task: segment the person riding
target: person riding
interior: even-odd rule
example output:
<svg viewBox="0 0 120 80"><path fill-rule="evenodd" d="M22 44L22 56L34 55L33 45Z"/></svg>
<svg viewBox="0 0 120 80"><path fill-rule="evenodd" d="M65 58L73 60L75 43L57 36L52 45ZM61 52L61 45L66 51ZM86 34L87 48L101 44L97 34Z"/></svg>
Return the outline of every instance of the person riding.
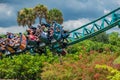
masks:
<svg viewBox="0 0 120 80"><path fill-rule="evenodd" d="M26 48L27 43L27 39L25 35L21 33L19 33L20 35L20 45L19 49L21 50L25 50Z"/></svg>
<svg viewBox="0 0 120 80"><path fill-rule="evenodd" d="M7 38L11 39L14 38L14 34L10 32L7 32Z"/></svg>
<svg viewBox="0 0 120 80"><path fill-rule="evenodd" d="M33 30L29 30L28 40L35 41L37 40L37 36L34 35L34 31Z"/></svg>
<svg viewBox="0 0 120 80"><path fill-rule="evenodd" d="M0 60L2 58L2 54L5 53L5 41L1 36L0 39Z"/></svg>
<svg viewBox="0 0 120 80"><path fill-rule="evenodd" d="M13 47L14 47L14 46L16 42L14 39L9 39L8 37L7 42L8 40L7 45Z"/></svg>
<svg viewBox="0 0 120 80"><path fill-rule="evenodd" d="M41 24L40 30L41 29L40 37L46 39L47 39L47 34L48 36L47 31L47 29L45 25L46 24Z"/></svg>
<svg viewBox="0 0 120 80"><path fill-rule="evenodd" d="M63 30L62 26L54 21L52 24L54 32L54 35L53 35L56 40L59 41L62 39Z"/></svg>
<svg viewBox="0 0 120 80"><path fill-rule="evenodd" d="M62 28L64 27L54 21L52 25L53 25L54 33L54 35L58 41L61 40L63 40L69 36L69 35L68 31L67 31Z"/></svg>
<svg viewBox="0 0 120 80"><path fill-rule="evenodd" d="M50 42L53 38L54 30L51 26L48 30L48 39Z"/></svg>
<svg viewBox="0 0 120 80"><path fill-rule="evenodd" d="M41 26L39 23L36 30L35 36L39 37L41 33L41 28L40 30Z"/></svg>
<svg viewBox="0 0 120 80"><path fill-rule="evenodd" d="M36 32L36 30L37 28L32 26L32 27L29 28L33 31L33 34L37 33Z"/></svg>

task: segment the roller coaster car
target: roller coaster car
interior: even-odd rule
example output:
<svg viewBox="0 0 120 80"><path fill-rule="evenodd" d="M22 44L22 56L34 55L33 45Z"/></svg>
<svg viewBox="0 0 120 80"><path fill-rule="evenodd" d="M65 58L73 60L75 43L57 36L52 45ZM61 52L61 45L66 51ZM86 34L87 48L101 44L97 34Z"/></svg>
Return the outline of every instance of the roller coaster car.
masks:
<svg viewBox="0 0 120 80"><path fill-rule="evenodd" d="M9 55L18 54L25 51L27 43L26 42L26 37L25 36L21 34L20 41L20 42L15 44L12 46L8 44L5 46L6 51L6 55Z"/></svg>
<svg viewBox="0 0 120 80"><path fill-rule="evenodd" d="M20 34L20 43L17 45L16 43L17 46L12 46L6 45L6 52L7 50L10 55L12 54L16 54L17 52L17 54L22 52L26 50L30 50L33 49L33 51L39 53L39 54L46 53L46 46L47 46L52 49L56 49L52 47L57 45L62 48L65 48L67 44L65 42L64 44L64 39L65 39L69 36L69 32L68 31L64 31L62 28L61 31L55 32L53 34L52 38L49 37L49 35L47 35L44 37L45 36L40 36L39 39L41 41L32 41L27 39L24 35Z"/></svg>
<svg viewBox="0 0 120 80"><path fill-rule="evenodd" d="M4 45L0 45L0 59L2 59L2 55L5 53L5 49Z"/></svg>
<svg viewBox="0 0 120 80"><path fill-rule="evenodd" d="M21 44L17 46L12 46L6 45L5 50L6 48L6 55L12 55L21 53L25 51L26 49L26 45L25 44Z"/></svg>
<svg viewBox="0 0 120 80"><path fill-rule="evenodd" d="M12 54L16 52L16 50L12 47L8 45L5 47L7 51L8 51Z"/></svg>
<svg viewBox="0 0 120 80"><path fill-rule="evenodd" d="M30 50L32 49L32 52L35 52L41 54L45 52L45 48L46 44L44 42L34 41L28 40L27 49Z"/></svg>

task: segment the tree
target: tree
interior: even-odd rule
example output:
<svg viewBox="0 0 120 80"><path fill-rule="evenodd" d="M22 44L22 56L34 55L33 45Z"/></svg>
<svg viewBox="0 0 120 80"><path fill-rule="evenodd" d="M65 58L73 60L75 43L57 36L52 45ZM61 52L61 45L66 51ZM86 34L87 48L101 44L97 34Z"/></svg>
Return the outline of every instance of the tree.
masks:
<svg viewBox="0 0 120 80"><path fill-rule="evenodd" d="M63 22L63 16L61 11L55 8L52 9L47 12L46 22L50 24L54 21L58 22L60 24L64 23Z"/></svg>
<svg viewBox="0 0 120 80"><path fill-rule="evenodd" d="M108 34L105 33L107 32L103 32L99 34L94 37L90 38L92 41L96 41L106 43L108 43Z"/></svg>
<svg viewBox="0 0 120 80"><path fill-rule="evenodd" d="M41 4L39 4L33 8L24 8L18 12L17 19L18 24L19 26L23 26L23 27L27 25L29 27L33 26L31 25L35 23L35 20L38 16L39 20L39 23L40 25L43 18L47 21L46 22L50 24L54 21L58 22L60 24L64 23L63 22L63 16L61 11L55 8L52 9L48 11L47 7Z"/></svg>
<svg viewBox="0 0 120 80"><path fill-rule="evenodd" d="M41 24L42 18L45 18L47 14L48 9L47 8L47 7L41 4L38 4L38 5L33 8L35 9L33 9L36 16L37 17L39 17L39 24Z"/></svg>
<svg viewBox="0 0 120 80"><path fill-rule="evenodd" d="M33 9L31 8L25 8L21 10L18 12L17 19L17 21L19 26L23 26L23 27L27 25L29 27L33 26L31 25L35 23L36 16L35 15L33 12Z"/></svg>
<svg viewBox="0 0 120 80"><path fill-rule="evenodd" d="M119 45L116 43L120 42L119 39L120 41L119 34L118 32L112 32L109 36L109 43L113 45Z"/></svg>

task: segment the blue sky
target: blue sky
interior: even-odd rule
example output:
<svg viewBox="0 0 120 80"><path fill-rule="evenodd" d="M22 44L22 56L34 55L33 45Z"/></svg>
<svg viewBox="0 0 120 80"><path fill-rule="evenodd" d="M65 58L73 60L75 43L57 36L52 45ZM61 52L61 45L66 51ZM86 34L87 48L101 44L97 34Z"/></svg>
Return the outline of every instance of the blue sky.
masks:
<svg viewBox="0 0 120 80"><path fill-rule="evenodd" d="M16 20L17 14L17 13L19 10L26 7L27 8L33 7L37 5L38 4L43 4L47 6L49 10L50 9L53 8L57 8L61 10L63 14L64 18L64 22L63 25L68 26L65 28L74 28L72 27L76 28L93 20L97 19L97 18L102 16L108 12L109 12L119 7L120 7L120 0L0 0L0 32L4 32L8 31L15 32L24 31L25 29L26 28L18 27ZM116 30L118 30L117 28Z"/></svg>

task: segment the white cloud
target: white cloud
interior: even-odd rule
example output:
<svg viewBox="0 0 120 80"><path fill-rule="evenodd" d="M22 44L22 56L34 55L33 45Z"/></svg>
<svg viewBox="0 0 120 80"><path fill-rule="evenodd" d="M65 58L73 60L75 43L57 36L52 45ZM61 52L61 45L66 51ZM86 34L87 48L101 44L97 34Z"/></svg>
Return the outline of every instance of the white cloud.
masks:
<svg viewBox="0 0 120 80"><path fill-rule="evenodd" d="M13 16L15 14L13 9L14 8L6 4L0 4L0 12L1 18L5 18Z"/></svg>
<svg viewBox="0 0 120 80"><path fill-rule="evenodd" d="M4 28L0 28L0 33L5 33L6 31Z"/></svg>
<svg viewBox="0 0 120 80"><path fill-rule="evenodd" d="M117 32L120 33L120 28L118 28L118 26L115 27L107 31L107 33Z"/></svg>
<svg viewBox="0 0 120 80"><path fill-rule="evenodd" d="M17 33L21 32L25 32L26 30L25 26L23 29L23 27L15 26L10 26L12 27L3 28L5 27L0 27L0 35L1 33L4 34L7 32Z"/></svg>
<svg viewBox="0 0 120 80"><path fill-rule="evenodd" d="M70 31L80 27L92 21L88 20L90 19L83 18L82 19L74 20L65 21L63 24L65 30L69 30ZM116 27L113 28L107 31L107 33L115 32L119 32L120 34L120 28Z"/></svg>
<svg viewBox="0 0 120 80"><path fill-rule="evenodd" d="M11 16L12 12L11 10L9 11L7 11L7 15L10 16Z"/></svg>
<svg viewBox="0 0 120 80"><path fill-rule="evenodd" d="M117 3L120 7L120 0L115 0L116 1L116 5Z"/></svg>
<svg viewBox="0 0 120 80"><path fill-rule="evenodd" d="M104 12L104 14L106 14L110 12L110 10L105 9Z"/></svg>
<svg viewBox="0 0 120 80"><path fill-rule="evenodd" d="M71 31L72 30L82 26L85 24L86 24L91 21L89 19L81 18L83 19L74 20L70 20L66 21L63 23L64 29Z"/></svg>

